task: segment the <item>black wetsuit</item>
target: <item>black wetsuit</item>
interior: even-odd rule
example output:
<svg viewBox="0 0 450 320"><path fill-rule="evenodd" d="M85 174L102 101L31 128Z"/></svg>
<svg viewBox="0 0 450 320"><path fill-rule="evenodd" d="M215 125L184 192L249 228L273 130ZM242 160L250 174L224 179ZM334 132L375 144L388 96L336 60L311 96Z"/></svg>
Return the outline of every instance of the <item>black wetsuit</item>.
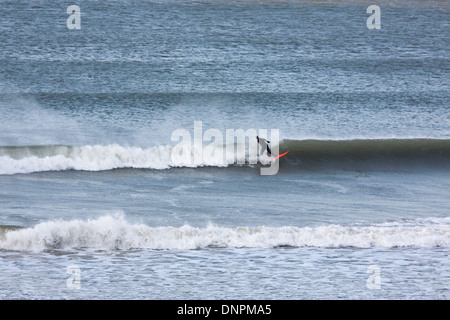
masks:
<svg viewBox="0 0 450 320"><path fill-rule="evenodd" d="M272 155L271 154L271 150L268 144L271 142L265 139L257 137L257 141L261 145L261 149L260 154L261 156L266 148L268 156Z"/></svg>

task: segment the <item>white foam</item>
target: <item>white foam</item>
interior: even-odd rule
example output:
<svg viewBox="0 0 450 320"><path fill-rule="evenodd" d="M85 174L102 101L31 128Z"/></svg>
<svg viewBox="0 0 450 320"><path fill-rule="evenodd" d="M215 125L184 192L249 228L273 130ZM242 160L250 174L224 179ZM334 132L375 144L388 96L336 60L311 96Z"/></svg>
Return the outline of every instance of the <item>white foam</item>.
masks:
<svg viewBox="0 0 450 320"><path fill-rule="evenodd" d="M24 148L23 152L20 156L8 154L3 154L0 158L0 174L7 174L28 173L46 171L77 170L94 171L108 170L120 168L133 168L166 169L173 167L223 166L233 163L236 160L226 161L230 158L225 154L226 150L217 150L219 155L223 153L223 157L219 158L213 153L202 152L202 162L194 162L194 155L200 151L192 147L191 152L188 158L184 157L182 153L172 152L174 146L168 145L155 146L149 148L131 147L127 147L115 144L110 145L90 145L79 147L43 147L34 153ZM58 151L55 155L55 149Z"/></svg>
<svg viewBox="0 0 450 320"><path fill-rule="evenodd" d="M146 249L193 249L209 247L258 248L270 248L282 246L305 247L356 247L360 248L377 247L421 247L450 246L450 218L437 218L433 220L412 220L406 223L401 222L366 226L355 226L327 225L315 227L296 227L292 226L276 227L261 226L257 227L244 227L230 228L210 225L203 228L194 227L187 225L179 227L153 227L143 224L132 224L126 221L123 216L112 216L108 215L92 220L50 221L39 224L31 228L27 228L6 232L4 239L0 240L0 248L10 250L31 250L89 248L104 250L129 249L137 248Z"/></svg>

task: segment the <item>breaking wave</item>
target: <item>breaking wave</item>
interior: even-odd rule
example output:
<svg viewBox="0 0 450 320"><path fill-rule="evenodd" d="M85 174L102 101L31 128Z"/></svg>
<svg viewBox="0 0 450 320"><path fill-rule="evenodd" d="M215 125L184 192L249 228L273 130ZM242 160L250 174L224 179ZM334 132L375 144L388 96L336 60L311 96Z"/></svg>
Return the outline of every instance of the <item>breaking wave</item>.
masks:
<svg viewBox="0 0 450 320"><path fill-rule="evenodd" d="M200 149L193 148L176 150L172 145L155 146L150 148L130 147L114 144L108 145L68 146L61 145L39 146L14 146L0 147L0 174L10 174L68 170L102 171L123 168L167 169L175 167L195 167L210 166L223 167L235 164L259 163L265 165L270 163L270 159L264 155L258 158L254 153L249 152L248 146L234 146L230 148L221 145L215 146L207 145ZM385 167L392 168L401 168L410 165L435 168L446 167L450 166L450 140L446 139L363 139L361 140L283 140L278 147L280 152L289 151L288 155L281 160L281 164L288 168L304 170L327 168L335 169L340 168L353 170Z"/></svg>
<svg viewBox="0 0 450 320"><path fill-rule="evenodd" d="M177 167L194 167L211 166L222 167L237 163L245 164L251 161L255 164L259 161L255 155L249 159L249 154L244 147L244 152L239 153L231 152L224 146L197 148L187 145L176 146L168 145L156 146L147 148L122 146L117 144L110 145L90 145L78 147L74 146L55 145L45 146L0 147L0 174L8 174L27 173L47 171L77 170L90 171L103 171L124 168L155 169L159 170ZM268 164L270 160L266 155L258 159L262 163ZM227 151L231 156L227 156Z"/></svg>
<svg viewBox="0 0 450 320"><path fill-rule="evenodd" d="M194 227L187 225L179 227L153 227L143 224L133 224L126 221L123 215L108 215L96 219L88 220L53 221L44 222L30 228L10 228L0 233L0 249L7 250L28 251L39 251L51 249L66 249L89 248L100 250L123 250L138 249L181 250L213 247L236 248L316 247L325 248L354 247L358 248L379 247L423 247L450 246L450 218L433 218L375 224L366 226L346 226L333 224L313 227L297 227L293 226L275 227L264 226L254 227L240 227L232 228L209 225L203 228Z"/></svg>

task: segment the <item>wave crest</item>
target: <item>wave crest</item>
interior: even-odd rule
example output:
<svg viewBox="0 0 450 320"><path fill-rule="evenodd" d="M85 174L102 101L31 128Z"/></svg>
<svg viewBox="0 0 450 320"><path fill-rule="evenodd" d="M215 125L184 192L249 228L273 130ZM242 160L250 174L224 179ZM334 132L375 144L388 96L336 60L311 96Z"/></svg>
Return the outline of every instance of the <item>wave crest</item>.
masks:
<svg viewBox="0 0 450 320"><path fill-rule="evenodd" d="M109 215L92 220L50 221L39 224L33 227L6 231L0 242L0 249L11 250L32 250L90 248L104 250L152 249L179 250L213 247L252 248L299 247L319 247L323 248L350 247L366 248L371 247L419 247L450 246L450 218L417 219L406 222L385 223L367 226L354 226L328 225L313 227L296 227L292 226L276 227L261 226L257 227L245 227L229 228L210 225L203 228L194 227L187 225L179 227L153 227L143 224L132 224L127 222L123 216L113 216Z"/></svg>
<svg viewBox="0 0 450 320"><path fill-rule="evenodd" d="M200 167L205 166L224 167L235 164L259 163L263 165L270 164L271 159L265 156L259 157L250 153L248 149L236 145L231 148L222 145L214 146L206 145L200 150L194 146L190 146L188 157L178 152L173 152L175 146L167 145L161 145L148 148L130 147L114 144L110 145L64 146L59 145L47 146L0 147L0 174L33 173L31 172L72 170L99 171L123 168L156 169L160 170L176 167ZM450 139L394 139L362 140L282 140L279 146L280 153L289 150L289 154L281 159L282 166L292 170L342 169L355 170L386 168L404 168L409 165L433 168L447 168L450 164ZM197 154L201 154L200 161L194 160L199 158ZM247 152L235 152L239 149Z"/></svg>

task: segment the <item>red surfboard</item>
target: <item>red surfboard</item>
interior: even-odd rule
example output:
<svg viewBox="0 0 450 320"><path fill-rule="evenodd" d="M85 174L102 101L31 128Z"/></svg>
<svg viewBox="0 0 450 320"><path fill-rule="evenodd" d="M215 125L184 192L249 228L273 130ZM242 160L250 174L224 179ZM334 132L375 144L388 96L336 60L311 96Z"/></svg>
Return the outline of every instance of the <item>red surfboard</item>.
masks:
<svg viewBox="0 0 450 320"><path fill-rule="evenodd" d="M290 151L288 151L275 157L272 159L277 159L282 157L288 153Z"/></svg>

